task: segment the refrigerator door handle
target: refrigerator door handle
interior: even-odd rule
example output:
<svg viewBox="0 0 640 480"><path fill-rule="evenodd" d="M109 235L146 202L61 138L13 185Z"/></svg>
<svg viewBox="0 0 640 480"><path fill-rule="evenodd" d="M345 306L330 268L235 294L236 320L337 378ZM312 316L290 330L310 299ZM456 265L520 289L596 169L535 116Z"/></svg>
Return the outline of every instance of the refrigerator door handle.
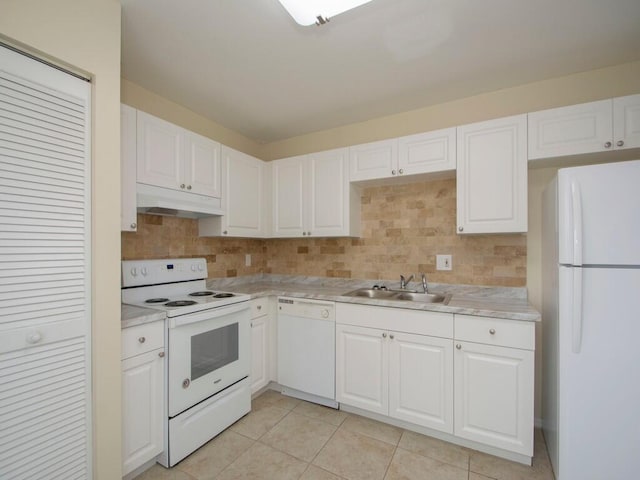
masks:
<svg viewBox="0 0 640 480"><path fill-rule="evenodd" d="M574 267L572 270L573 276L573 281L572 318L572 353L579 354L581 350L583 314L582 316L583 276L583 269Z"/></svg>
<svg viewBox="0 0 640 480"><path fill-rule="evenodd" d="M582 266L583 255L582 246L583 227L582 222L582 204L579 186L576 181L571 181L572 218L573 230L573 260L572 265L577 266Z"/></svg>

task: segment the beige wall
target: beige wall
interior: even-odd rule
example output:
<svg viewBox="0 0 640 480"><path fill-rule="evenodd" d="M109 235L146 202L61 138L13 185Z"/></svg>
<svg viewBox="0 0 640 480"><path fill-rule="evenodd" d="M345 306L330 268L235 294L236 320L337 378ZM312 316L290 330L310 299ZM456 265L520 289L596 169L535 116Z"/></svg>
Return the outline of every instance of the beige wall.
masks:
<svg viewBox="0 0 640 480"><path fill-rule="evenodd" d="M93 121L92 138L93 198L92 259L92 318L93 340L94 478L108 480L120 478L120 403L120 275L119 261L120 257L119 214L120 194L119 162L120 36L120 4L118 0L3 0L0 9L0 34L37 52L90 74L93 79L92 100Z"/></svg>
<svg viewBox="0 0 640 480"><path fill-rule="evenodd" d="M202 135L206 136L235 149L260 158L262 145L250 139L196 113L178 104L164 98L129 81L122 79L121 88L121 101L126 104Z"/></svg>
<svg viewBox="0 0 640 480"><path fill-rule="evenodd" d="M640 92L640 61L533 83L461 99L411 111L296 137L265 145L258 156L264 160L271 160L296 155L427 131L516 114L636 93Z"/></svg>

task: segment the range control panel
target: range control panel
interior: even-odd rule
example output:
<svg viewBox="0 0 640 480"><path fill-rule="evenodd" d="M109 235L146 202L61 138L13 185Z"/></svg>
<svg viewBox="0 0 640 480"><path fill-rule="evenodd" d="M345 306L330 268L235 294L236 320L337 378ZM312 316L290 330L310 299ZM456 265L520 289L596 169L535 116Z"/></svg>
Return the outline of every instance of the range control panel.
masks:
<svg viewBox="0 0 640 480"><path fill-rule="evenodd" d="M206 279L208 275L206 259L202 258L189 258L185 259L171 259L122 261L122 287L128 287L178 282L191 280Z"/></svg>

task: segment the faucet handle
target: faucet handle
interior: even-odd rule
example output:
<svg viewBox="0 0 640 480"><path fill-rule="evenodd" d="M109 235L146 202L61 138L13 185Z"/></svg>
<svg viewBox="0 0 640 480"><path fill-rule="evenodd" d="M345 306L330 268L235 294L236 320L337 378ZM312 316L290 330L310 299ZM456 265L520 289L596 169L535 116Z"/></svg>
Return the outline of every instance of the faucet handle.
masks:
<svg viewBox="0 0 640 480"><path fill-rule="evenodd" d="M428 293L428 289L427 280L425 273L422 273L421 276L424 293Z"/></svg>

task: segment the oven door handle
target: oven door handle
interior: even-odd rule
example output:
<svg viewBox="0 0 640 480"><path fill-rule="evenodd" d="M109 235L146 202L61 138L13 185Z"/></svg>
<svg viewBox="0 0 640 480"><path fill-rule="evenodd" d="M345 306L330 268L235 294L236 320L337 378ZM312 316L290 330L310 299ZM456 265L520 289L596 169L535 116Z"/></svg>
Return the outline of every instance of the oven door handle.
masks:
<svg viewBox="0 0 640 480"><path fill-rule="evenodd" d="M249 309L249 302L243 302L214 308L205 311L169 318L168 324L169 328L175 328L186 325L214 319L245 310Z"/></svg>

